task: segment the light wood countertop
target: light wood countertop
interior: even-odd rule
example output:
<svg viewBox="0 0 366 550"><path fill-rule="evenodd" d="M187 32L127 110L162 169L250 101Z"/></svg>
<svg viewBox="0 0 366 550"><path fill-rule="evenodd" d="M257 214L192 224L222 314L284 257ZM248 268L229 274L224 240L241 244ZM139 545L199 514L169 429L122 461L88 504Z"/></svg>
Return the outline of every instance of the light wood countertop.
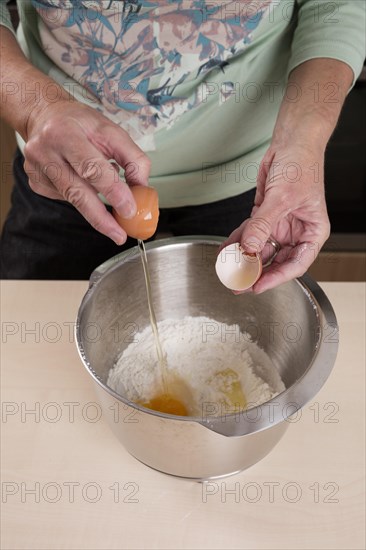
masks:
<svg viewBox="0 0 366 550"><path fill-rule="evenodd" d="M78 306L87 287L87 282L62 282L2 281L1 288L2 349L1 354L2 388L1 457L2 475L1 549L12 549L104 549L365 549L364 468L365 396L365 285L361 283L321 283L333 306L340 325L340 349L334 370L319 394L301 411L301 415L270 454L255 466L236 476L204 484L174 478L149 469L130 456L109 430L100 414L90 380L79 359L73 338L73 326Z"/></svg>

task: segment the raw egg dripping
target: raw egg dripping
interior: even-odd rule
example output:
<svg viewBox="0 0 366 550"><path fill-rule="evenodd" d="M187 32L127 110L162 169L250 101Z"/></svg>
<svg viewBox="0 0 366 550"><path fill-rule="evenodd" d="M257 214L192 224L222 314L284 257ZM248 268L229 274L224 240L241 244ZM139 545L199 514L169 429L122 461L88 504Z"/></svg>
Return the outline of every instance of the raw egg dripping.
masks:
<svg viewBox="0 0 366 550"><path fill-rule="evenodd" d="M141 403L137 403L147 408L168 414L184 416L188 415L187 409L181 400L176 397L170 387L171 385L168 381L166 359L162 351L158 331L151 295L151 289L147 258L143 241L153 236L157 228L159 216L158 193L153 187L137 185L130 188L136 203L137 211L134 217L130 219L123 218L114 209L113 214L116 220L119 224L126 232L129 237L136 238L138 242L144 273L151 325L155 340L156 347L162 382L163 391L155 396L147 402Z"/></svg>

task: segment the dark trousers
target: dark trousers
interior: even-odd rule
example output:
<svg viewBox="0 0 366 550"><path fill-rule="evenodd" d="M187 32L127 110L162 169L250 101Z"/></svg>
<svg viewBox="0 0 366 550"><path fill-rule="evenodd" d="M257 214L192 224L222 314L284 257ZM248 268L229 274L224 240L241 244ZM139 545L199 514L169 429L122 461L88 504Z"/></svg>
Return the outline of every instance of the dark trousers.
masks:
<svg viewBox="0 0 366 550"><path fill-rule="evenodd" d="M33 192L28 185L28 178L23 168L24 156L17 150L13 166L15 182L12 194L12 206L3 228L0 253L0 279L87 279L95 268L109 258L137 244L136 240L129 238L123 246L118 246L108 238L95 231L73 206L66 202L48 199ZM160 209L158 232L171 232L174 236L191 235L216 235L227 236L250 215L254 200L255 188L238 196L205 205Z"/></svg>

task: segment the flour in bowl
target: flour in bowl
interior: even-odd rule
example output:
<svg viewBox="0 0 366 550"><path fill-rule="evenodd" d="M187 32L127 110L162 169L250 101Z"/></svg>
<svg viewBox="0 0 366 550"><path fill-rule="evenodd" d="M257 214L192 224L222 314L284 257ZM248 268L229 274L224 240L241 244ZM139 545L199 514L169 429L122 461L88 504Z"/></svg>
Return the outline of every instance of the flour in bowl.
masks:
<svg viewBox="0 0 366 550"><path fill-rule="evenodd" d="M230 405L244 394L246 403L241 408L249 408L266 402L286 389L276 368L266 353L253 341L248 333L241 332L238 325L229 326L206 317L192 317L188 316L181 319L167 319L158 323L159 335L162 347L167 359L167 372L184 382L185 394L189 400L188 409L191 416L198 416L211 403L211 413L219 415L230 412ZM161 378L153 334L150 325L135 335L135 342L130 343L118 359L109 373L107 385L120 395L134 402L148 402L161 388Z"/></svg>

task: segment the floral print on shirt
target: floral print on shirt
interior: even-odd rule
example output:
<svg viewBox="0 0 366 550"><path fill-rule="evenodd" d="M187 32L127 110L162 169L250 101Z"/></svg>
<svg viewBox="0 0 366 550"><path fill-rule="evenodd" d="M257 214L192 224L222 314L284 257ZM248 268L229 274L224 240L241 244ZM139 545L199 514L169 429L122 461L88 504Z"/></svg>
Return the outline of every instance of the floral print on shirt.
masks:
<svg viewBox="0 0 366 550"><path fill-rule="evenodd" d="M209 94L208 74L212 71L220 71L224 74L225 68L232 58L243 51L252 40L252 34L262 19L272 0L213 1L183 0L131 0L127 1L31 0L42 21L39 30L43 46L50 59L68 75L88 90L97 99L97 108L127 131L137 143L146 141L146 136L150 136L150 147L153 148L153 136L156 131L169 127L186 112L201 105ZM231 98L232 83L227 81L227 85L219 94L219 104Z"/></svg>

